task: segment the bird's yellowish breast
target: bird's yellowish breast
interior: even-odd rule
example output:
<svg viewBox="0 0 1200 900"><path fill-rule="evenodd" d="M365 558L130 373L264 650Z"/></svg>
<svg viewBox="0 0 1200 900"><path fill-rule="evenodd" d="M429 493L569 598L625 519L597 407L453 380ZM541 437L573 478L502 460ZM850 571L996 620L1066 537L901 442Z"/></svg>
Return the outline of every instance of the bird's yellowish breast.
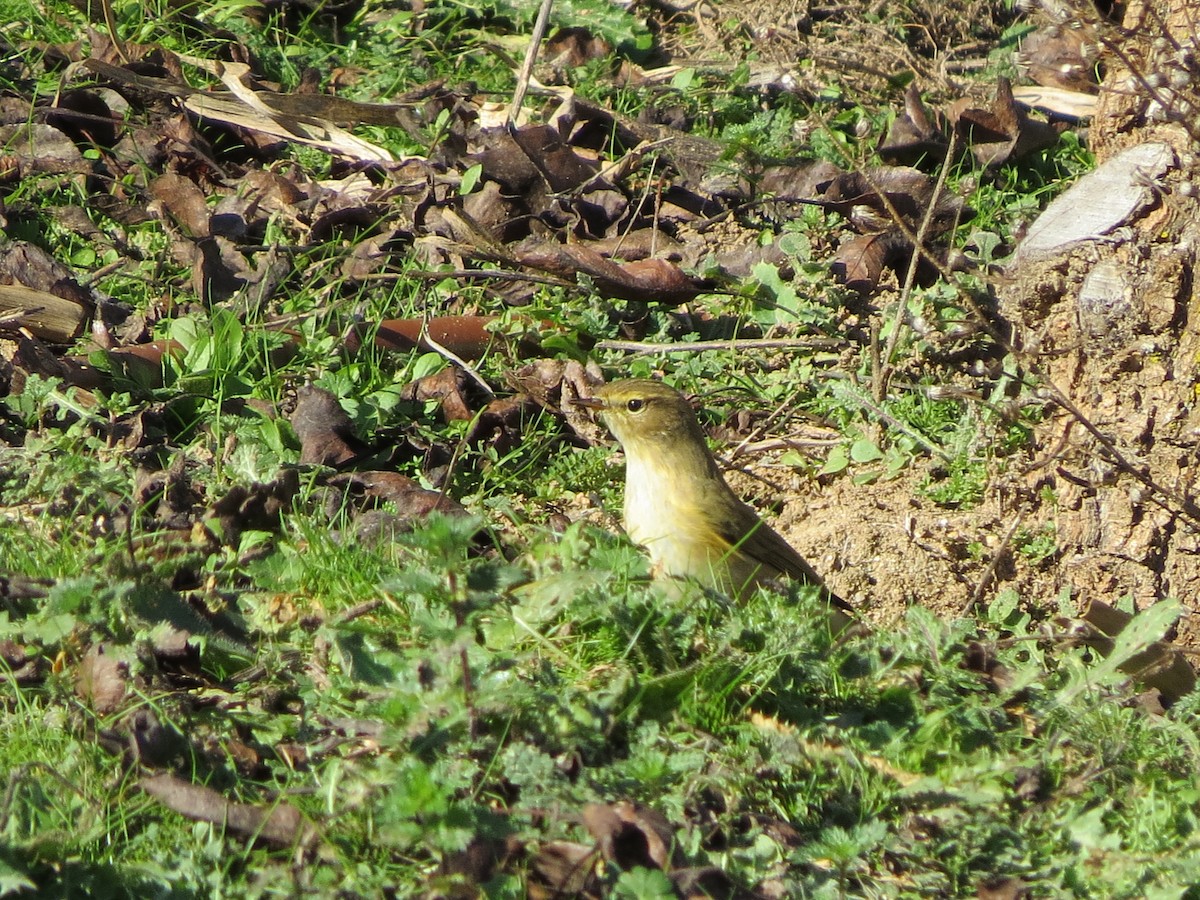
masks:
<svg viewBox="0 0 1200 900"><path fill-rule="evenodd" d="M645 546L656 566L668 574L704 578L715 562L720 560L728 548L721 538L713 532L702 510L704 484L695 477L695 466L682 465L678 455L636 445L626 449L626 478L624 512L625 527L631 539Z"/></svg>

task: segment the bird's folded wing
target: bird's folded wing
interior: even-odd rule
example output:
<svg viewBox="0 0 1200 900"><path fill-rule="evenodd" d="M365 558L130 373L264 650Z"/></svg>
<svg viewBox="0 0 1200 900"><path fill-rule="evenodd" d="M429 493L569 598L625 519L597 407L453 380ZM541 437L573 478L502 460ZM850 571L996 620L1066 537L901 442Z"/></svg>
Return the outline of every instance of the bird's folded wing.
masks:
<svg viewBox="0 0 1200 900"><path fill-rule="evenodd" d="M722 523L720 530L730 539L731 549L753 558L757 562L787 576L821 588L823 595L831 605L851 613L854 608L828 588L821 577L803 557L780 535L758 517L751 507L745 506L736 520Z"/></svg>

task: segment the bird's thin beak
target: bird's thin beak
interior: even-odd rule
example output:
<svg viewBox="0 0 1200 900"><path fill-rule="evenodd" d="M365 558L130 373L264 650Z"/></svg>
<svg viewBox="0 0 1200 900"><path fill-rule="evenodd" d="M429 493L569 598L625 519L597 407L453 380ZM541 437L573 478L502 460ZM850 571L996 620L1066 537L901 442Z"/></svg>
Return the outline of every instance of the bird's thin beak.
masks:
<svg viewBox="0 0 1200 900"><path fill-rule="evenodd" d="M607 408L607 403L597 398L591 397L589 398L577 398L572 401L574 405L596 410L602 410Z"/></svg>

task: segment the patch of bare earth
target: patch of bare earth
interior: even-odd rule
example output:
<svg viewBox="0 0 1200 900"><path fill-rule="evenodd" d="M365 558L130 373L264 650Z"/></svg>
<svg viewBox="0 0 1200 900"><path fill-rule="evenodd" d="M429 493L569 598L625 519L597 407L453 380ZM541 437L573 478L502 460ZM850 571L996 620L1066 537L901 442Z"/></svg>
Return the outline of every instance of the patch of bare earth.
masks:
<svg viewBox="0 0 1200 900"><path fill-rule="evenodd" d="M1000 530L997 516L981 507L969 512L948 511L921 497L918 488L920 476L915 474L867 485L853 483L850 478L840 478L822 487L798 474L782 482L779 468L756 466L755 473L786 488L787 501L771 523L825 577L830 587L878 625L893 625L910 606L921 605L947 617L960 616L973 595L988 561L981 562L971 544L986 545ZM729 480L740 488L748 486L750 480L733 477Z"/></svg>
<svg viewBox="0 0 1200 900"><path fill-rule="evenodd" d="M1090 137L1100 166L1127 148L1161 142L1175 156L1162 179L1154 183L1150 208L1110 236L1017 268L1013 280L999 289L1001 313L1011 322L1020 351L1095 429L1059 404L1037 430L1037 451L1043 463L1010 485L1015 500L1031 520L1053 524L1059 549L1047 589L1068 589L1081 600L1110 601L1131 594L1139 609L1170 596L1193 608L1200 583L1200 512L1193 498L1200 465L1196 395L1200 349L1194 269L1200 235L1197 225L1195 129L1173 121L1171 109L1155 111L1154 89L1133 90L1127 61L1137 73L1170 72L1181 42L1193 41L1198 4L1176 0L1163 9L1134 3L1125 14L1126 39L1115 51ZM1178 627L1180 644L1200 646L1200 622L1186 614ZM1174 104L1191 102L1177 95ZM1031 594L1028 602L1046 602Z"/></svg>
<svg viewBox="0 0 1200 900"><path fill-rule="evenodd" d="M1200 53L1194 38L1200 7L1196 0L1171 0L1169 5L1130 4L1120 30L1099 24L1112 43L1101 51L1107 75L1088 139L1100 165L1130 146L1162 141L1175 157L1147 207L1115 233L1038 259L1019 260L996 288L1001 324L1010 331L1021 373L1043 389L1049 408L1024 456L1008 458L994 475L982 503L968 511L942 509L919 492L925 473L913 469L892 480L863 486L841 477L821 486L760 460L753 469L783 489L773 495L788 498L773 523L834 587L879 624L890 623L915 604L952 618L1012 587L1032 613L1054 617L1064 600L1079 610L1095 599L1112 604L1130 595L1140 609L1170 596L1193 608L1200 588L1200 507L1193 498L1200 470L1200 414L1195 404L1200 375L1200 334L1194 266L1200 240L1195 126L1177 120L1199 103L1192 86L1172 92L1155 87L1173 70L1190 71ZM948 61L967 38L913 20L931 47L882 41L878 25L850 21L839 32L838 57L870 45L863 59L882 59L876 48L888 46L911 66L946 74ZM813 8L792 5L783 12L804 24L805 48L820 70L830 64ZM746 5L742 25L764 40L764 60L777 48L761 4ZM1186 615L1177 627L1176 643L1200 648L1200 618ZM1022 535L1054 535L1055 550L1047 556L1021 553ZM735 475L732 482L756 503L770 493ZM718 48L720 35L700 21L696 29ZM974 5L980 15L992 8Z"/></svg>
<svg viewBox="0 0 1200 900"><path fill-rule="evenodd" d="M996 289L1001 322L1010 328L1018 366L1050 402L1025 456L1006 460L979 506L967 511L944 510L919 493L924 474L913 469L892 480L861 486L844 477L822 486L793 475L784 492L789 498L773 524L825 575L835 592L859 602L868 618L885 625L915 603L951 618L1011 587L1034 615L1054 616L1064 600L1078 610L1095 600L1111 604L1130 596L1139 609L1171 596L1193 609L1200 586L1200 508L1194 499L1200 468L1200 415L1196 401L1200 375L1200 302L1193 273L1200 241L1196 128L1155 107L1155 92L1136 85L1137 74L1170 70L1162 58L1188 41L1200 16L1196 3L1176 0L1163 12L1130 6L1119 56L1134 67L1135 81L1121 59L1111 59L1099 110L1089 137L1100 164L1132 146L1162 141L1174 154L1167 172L1152 188L1152 202L1119 230L1041 258L1017 262ZM1186 614L1177 627L1176 644L1200 648L1200 617ZM1042 558L1021 553L1021 536L1052 534L1055 550ZM778 480L780 470L761 462L759 470Z"/></svg>

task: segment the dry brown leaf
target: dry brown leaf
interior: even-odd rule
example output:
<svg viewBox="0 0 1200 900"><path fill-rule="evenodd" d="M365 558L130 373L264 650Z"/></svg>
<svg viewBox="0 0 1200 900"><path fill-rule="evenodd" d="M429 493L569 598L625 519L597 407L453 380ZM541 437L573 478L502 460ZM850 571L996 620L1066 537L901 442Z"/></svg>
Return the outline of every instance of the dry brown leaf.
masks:
<svg viewBox="0 0 1200 900"><path fill-rule="evenodd" d="M908 242L894 231L884 233L860 235L842 244L831 267L831 271L840 281L861 294L870 294L877 287L884 268L892 265L897 261L898 253L908 246Z"/></svg>
<svg viewBox="0 0 1200 900"><path fill-rule="evenodd" d="M731 900L752 895L739 890L725 871L715 866L678 868L668 874L682 900Z"/></svg>
<svg viewBox="0 0 1200 900"><path fill-rule="evenodd" d="M599 881L594 871L595 851L590 847L569 841L550 841L539 847L532 860L532 876L526 888L532 900L550 900L554 898L580 898L599 897Z"/></svg>
<svg viewBox="0 0 1200 900"><path fill-rule="evenodd" d="M138 384L150 388L161 387L163 372L163 357L168 354L180 359L186 354L185 348L179 342L171 340L161 340L107 350L106 355L112 368Z"/></svg>
<svg viewBox="0 0 1200 900"><path fill-rule="evenodd" d="M464 876L472 886L480 886L492 879L498 871L504 870L513 858L523 850L523 844L515 837L510 835L504 838L478 836L474 837L465 849L447 855L440 868L442 874L454 874Z"/></svg>
<svg viewBox="0 0 1200 900"><path fill-rule="evenodd" d="M228 545L236 546L242 530L273 531L280 527L280 514L289 509L293 498L300 492L300 481L298 471L293 468L285 468L272 482L232 486L226 494L211 505L208 516L220 524L220 538Z"/></svg>
<svg viewBox="0 0 1200 900"><path fill-rule="evenodd" d="M754 179L758 196L767 195L779 200L805 200L817 197L820 191L818 186L829 182L842 173L841 169L832 163L821 160L806 160L794 163L774 165L764 168Z"/></svg>
<svg viewBox="0 0 1200 900"><path fill-rule="evenodd" d="M443 492L423 488L414 480L395 472L374 471L339 474L329 479L329 485L346 490L346 497L352 497L358 509L367 509L386 502L395 508L395 514L400 523L407 524L426 517L433 512L454 516L467 516L467 511L461 504ZM345 505L345 499L339 501L339 509Z"/></svg>
<svg viewBox="0 0 1200 900"><path fill-rule="evenodd" d="M176 173L168 172L153 180L149 186L150 192L163 212L183 230L186 236L197 239L210 236L209 212L205 195L198 185L191 179Z"/></svg>
<svg viewBox="0 0 1200 900"><path fill-rule="evenodd" d="M337 467L363 455L368 447L355 435L352 421L335 396L327 390L306 384L297 391L298 401L289 421L301 443L300 463Z"/></svg>
<svg viewBox="0 0 1200 900"><path fill-rule="evenodd" d="M940 159L945 156L948 140L926 110L915 82L911 82L906 89L904 101L904 113L894 120L885 139L878 148L881 157L887 161L912 165L924 159Z"/></svg>
<svg viewBox="0 0 1200 900"><path fill-rule="evenodd" d="M1131 675L1140 683L1157 690L1169 705L1196 689L1196 674L1188 660L1176 649L1164 641L1157 641L1119 666L1120 671ZM1114 648L1113 638L1120 634L1134 617L1098 600L1091 600L1081 618L1095 630L1086 642L1106 655Z"/></svg>
<svg viewBox="0 0 1200 900"><path fill-rule="evenodd" d="M596 840L604 857L625 870L641 867L669 870L672 866L675 843L674 829L660 813L646 806L628 801L619 801L613 804L589 803L581 811L584 825Z"/></svg>
<svg viewBox="0 0 1200 900"><path fill-rule="evenodd" d="M523 441L527 424L536 416L539 407L529 396L518 394L513 396L492 399L479 412L466 437L467 442L476 447L486 445L494 449L502 457L515 448Z"/></svg>
<svg viewBox="0 0 1200 900"><path fill-rule="evenodd" d="M1058 130L1048 123L1031 119L1014 99L1010 82L1001 76L998 80L996 96L991 106L987 108L976 107L966 98L956 101L948 108L948 116L980 164L989 167L996 167L1008 161L1055 144L1058 139Z"/></svg>
<svg viewBox="0 0 1200 900"><path fill-rule="evenodd" d="M509 375L508 379L511 385L551 412L562 415L568 424L589 446L607 441L607 431L597 423L587 409L576 402L582 398L590 398L603 382L602 374L594 362L589 362L588 367L574 360L569 361L541 359L524 366Z"/></svg>
<svg viewBox="0 0 1200 900"><path fill-rule="evenodd" d="M295 807L283 802L271 805L258 806L230 801L212 789L187 782L173 775L164 774L141 778L139 785L145 792L170 809L190 819L223 826L229 833L246 840L259 840L276 849L285 849L308 843L316 838L316 830Z"/></svg>
<svg viewBox="0 0 1200 900"><path fill-rule="evenodd" d="M543 49L543 55L551 60L551 65L559 69L566 69L579 67L590 61L605 58L612 53L612 45L605 39L597 36L585 27L568 27L560 29L545 42Z"/></svg>
<svg viewBox="0 0 1200 900"><path fill-rule="evenodd" d="M84 159L75 143L59 129L47 124L23 123L16 125L0 125L0 182L16 181L35 175L83 174L91 171L91 164Z"/></svg>
<svg viewBox="0 0 1200 900"><path fill-rule="evenodd" d="M90 648L78 667L76 681L76 693L99 715L106 715L120 708L127 693L130 676L128 663L113 653L113 646L98 642Z"/></svg>
<svg viewBox="0 0 1200 900"><path fill-rule="evenodd" d="M514 249L514 255L520 264L569 279L575 279L581 274L587 276L602 295L619 299L676 306L690 301L701 293L704 286L687 275L675 264L661 259L640 260L630 263L620 264L604 258L585 244L564 245L539 243L531 247Z"/></svg>
<svg viewBox="0 0 1200 900"><path fill-rule="evenodd" d="M850 220L860 232L868 233L886 230L895 226L894 215L898 215L910 231L915 231L926 217L929 205L933 202L937 188L937 181L914 167L890 166L840 174L821 187L820 204L835 210ZM942 193L938 197L928 233L932 236L944 232L947 228L969 218L974 213L960 198Z"/></svg>
<svg viewBox="0 0 1200 900"><path fill-rule="evenodd" d="M46 658L43 654L21 645L10 639L0 639L0 661L4 665L6 677L18 686L29 686L41 683L44 677ZM20 586L5 578L0 578L0 597L8 601L21 592Z"/></svg>
<svg viewBox="0 0 1200 900"><path fill-rule="evenodd" d="M405 399L420 401L434 400L439 403L441 413L445 421L469 421L474 415L467 397L468 378L462 370L453 365L437 373L420 379L407 385L401 392L401 396Z"/></svg>
<svg viewBox="0 0 1200 900"><path fill-rule="evenodd" d="M1023 900L1030 895L1030 888L1022 879L1008 876L997 876L988 879L980 884L977 893L979 900Z"/></svg>
<svg viewBox="0 0 1200 900"><path fill-rule="evenodd" d="M518 199L506 194L499 182L490 179L484 181L480 187L463 199L463 212L499 241L507 243L524 239L530 232L530 217L524 215L525 208Z"/></svg>
<svg viewBox="0 0 1200 900"><path fill-rule="evenodd" d="M61 357L30 332L21 330L14 334L12 340L0 343L0 349L6 362L11 365L9 389L16 395L23 391L28 375L34 374L48 378L60 378L67 385L72 385L90 390L103 386L108 382L107 376L87 364L68 357ZM74 401L86 407L95 406L95 399L81 392L75 395Z"/></svg>

